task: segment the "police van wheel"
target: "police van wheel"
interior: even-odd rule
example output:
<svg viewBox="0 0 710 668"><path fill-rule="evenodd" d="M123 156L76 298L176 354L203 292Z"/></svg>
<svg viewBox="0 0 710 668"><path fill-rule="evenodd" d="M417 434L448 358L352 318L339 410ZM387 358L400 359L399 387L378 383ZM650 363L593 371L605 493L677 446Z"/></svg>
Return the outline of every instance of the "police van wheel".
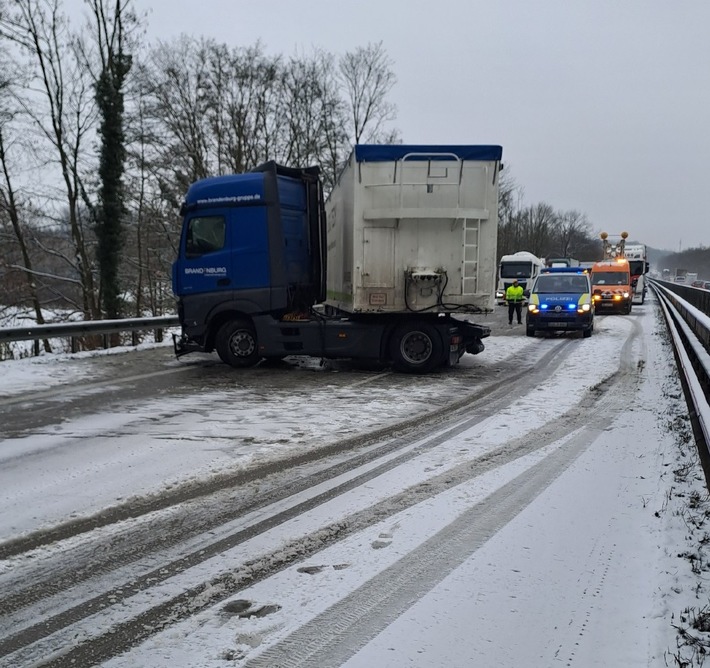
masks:
<svg viewBox="0 0 710 668"><path fill-rule="evenodd" d="M593 328L591 326L587 329L583 330L583 338L589 338L591 337L593 332Z"/></svg>
<svg viewBox="0 0 710 668"><path fill-rule="evenodd" d="M535 329L533 328L527 327L526 330L526 336L530 337L534 337L535 335Z"/></svg>
<svg viewBox="0 0 710 668"><path fill-rule="evenodd" d="M394 369L403 373L423 374L431 371L443 363L443 344L439 335L435 328L425 323L411 323L401 325L394 330L390 343L390 355Z"/></svg>
<svg viewBox="0 0 710 668"><path fill-rule="evenodd" d="M223 324L217 332L215 346L221 360L232 367L239 368L251 367L257 363L260 359L255 331L250 322L242 320L232 320Z"/></svg>

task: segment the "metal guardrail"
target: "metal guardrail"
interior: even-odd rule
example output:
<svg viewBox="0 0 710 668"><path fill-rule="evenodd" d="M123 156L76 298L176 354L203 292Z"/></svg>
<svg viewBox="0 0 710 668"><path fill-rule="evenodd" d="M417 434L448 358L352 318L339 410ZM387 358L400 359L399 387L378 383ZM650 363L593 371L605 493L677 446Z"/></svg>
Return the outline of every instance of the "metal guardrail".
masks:
<svg viewBox="0 0 710 668"><path fill-rule="evenodd" d="M158 316L156 317L70 322L4 328L0 329L0 343L7 343L15 341L36 341L54 338L72 338L72 350L76 353L74 343L77 338L90 335L107 335L120 333L153 330L161 330L165 328L179 326L179 320L177 316Z"/></svg>
<svg viewBox="0 0 710 668"><path fill-rule="evenodd" d="M680 373L679 375L689 409L689 415L705 476L707 485L710 490L710 292L664 281L651 281L651 287L656 294L663 310L673 343L676 360Z"/></svg>
<svg viewBox="0 0 710 668"><path fill-rule="evenodd" d="M701 314L710 317L710 291L671 282L659 280L650 280L651 285L663 290L664 294L668 295L675 307L679 312L684 320L703 345L706 351L710 352L710 333ZM676 295L678 299L672 297Z"/></svg>

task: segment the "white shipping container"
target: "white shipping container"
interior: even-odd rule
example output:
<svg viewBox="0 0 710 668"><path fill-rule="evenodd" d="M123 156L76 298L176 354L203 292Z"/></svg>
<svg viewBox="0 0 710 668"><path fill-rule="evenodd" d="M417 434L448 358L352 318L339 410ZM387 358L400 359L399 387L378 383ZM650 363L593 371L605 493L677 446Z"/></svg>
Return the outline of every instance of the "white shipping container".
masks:
<svg viewBox="0 0 710 668"><path fill-rule="evenodd" d="M498 220L498 195L502 150L500 146L400 145L360 145L355 148L326 203L327 235L327 304L348 312L474 312L493 309L497 274L496 252Z"/></svg>

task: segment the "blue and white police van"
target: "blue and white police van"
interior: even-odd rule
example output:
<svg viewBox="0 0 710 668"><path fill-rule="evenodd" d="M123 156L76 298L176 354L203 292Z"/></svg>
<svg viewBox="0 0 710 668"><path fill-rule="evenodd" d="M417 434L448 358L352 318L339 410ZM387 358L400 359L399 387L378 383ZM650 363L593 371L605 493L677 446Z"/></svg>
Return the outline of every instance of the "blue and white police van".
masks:
<svg viewBox="0 0 710 668"><path fill-rule="evenodd" d="M585 268L551 267L542 270L532 287L528 301L528 310L526 316L526 336L534 337L537 331L553 332L558 331L582 331L584 338L591 337L593 330L594 312L590 276Z"/></svg>

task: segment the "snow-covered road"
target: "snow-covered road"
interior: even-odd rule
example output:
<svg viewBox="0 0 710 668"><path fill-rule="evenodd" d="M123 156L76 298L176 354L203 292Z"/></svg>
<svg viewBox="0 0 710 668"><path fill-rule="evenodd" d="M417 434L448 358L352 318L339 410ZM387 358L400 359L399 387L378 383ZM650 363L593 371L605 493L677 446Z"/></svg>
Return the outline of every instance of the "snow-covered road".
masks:
<svg viewBox="0 0 710 668"><path fill-rule="evenodd" d="M255 513L191 538L191 549L202 549L300 503L309 508L162 580L158 586L116 596L118 603L0 658L0 665L64 665L85 639L104 634L187 590L192 598L181 606L199 611L153 635L123 655L102 662L106 667L329 666L667 666L688 649L676 649L676 624L684 607L702 608L707 597L692 559L677 556L697 548L689 523L688 498L703 494L703 475L687 441L690 428L656 305L649 301L629 316L599 318L592 339L528 339L523 336L492 336L484 353L443 374L418 379L388 374L333 374L312 368L318 378L299 392L254 391L238 386L120 406L0 441L0 535L4 541L76 517L88 517L128 498L156 494L212 476L344 441L372 429L383 429L489 388L490 411L480 402L418 438L321 486L301 490ZM96 576L46 601L18 607L0 623L8 637L103 589L113 587L151 565L138 562L127 573ZM0 588L45 563L48 569L83 538L78 537L2 561ZM9 403L42 364L27 360L10 363L3 392ZM250 584L234 586L261 557L280 563ZM49 363L43 393L67 378ZM514 384L501 382L522 368L526 370ZM161 557L146 555L142 562L159 567ZM101 529L105 534L126 529L120 524ZM78 387L82 367L72 365ZM108 379L94 377L95 392ZM182 373L171 360L164 370Z"/></svg>

